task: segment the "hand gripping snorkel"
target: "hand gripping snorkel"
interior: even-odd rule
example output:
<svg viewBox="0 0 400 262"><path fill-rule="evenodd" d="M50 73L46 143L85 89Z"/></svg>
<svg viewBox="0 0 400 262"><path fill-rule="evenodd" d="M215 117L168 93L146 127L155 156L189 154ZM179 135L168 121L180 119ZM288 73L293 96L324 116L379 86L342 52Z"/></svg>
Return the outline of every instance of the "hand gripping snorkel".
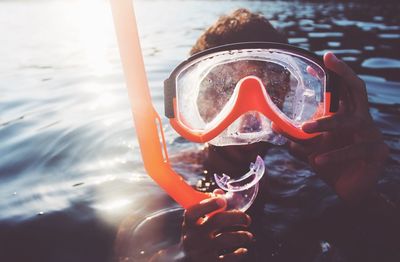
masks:
<svg viewBox="0 0 400 262"><path fill-rule="evenodd" d="M122 64L126 81L132 111L137 135L145 168L148 173L157 183L164 190L177 202L183 207L187 208L208 198L212 195L197 191L185 182L172 168L169 163L161 120L152 103L141 50L136 23L132 0L111 0L112 10ZM264 172L264 161L257 159L255 166L251 165L251 170L246 176L243 181L246 183L242 191L238 185L235 185L235 181L228 181L228 177L216 178L218 184L223 186L230 193L228 200L228 209L230 205L229 198L239 204L233 204L232 208L246 209L252 204L245 199L254 200L256 194L258 190L258 184L257 184ZM238 184L242 181L240 178L236 183ZM238 197L241 203L237 202ZM252 181L248 183L247 179ZM243 197L239 196L243 193Z"/></svg>

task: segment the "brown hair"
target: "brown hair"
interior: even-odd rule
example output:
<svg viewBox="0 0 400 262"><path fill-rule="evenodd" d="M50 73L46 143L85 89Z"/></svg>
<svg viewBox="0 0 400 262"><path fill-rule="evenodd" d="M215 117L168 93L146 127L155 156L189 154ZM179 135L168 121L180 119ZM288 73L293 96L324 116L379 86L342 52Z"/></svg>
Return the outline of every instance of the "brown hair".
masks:
<svg viewBox="0 0 400 262"><path fill-rule="evenodd" d="M236 10L232 13L230 15L222 16L209 28L200 36L196 43L192 48L190 52L191 55L210 48L222 45L241 42L262 41L287 43L287 38L281 34L271 25L267 19L260 14L250 12L249 10L241 8Z"/></svg>

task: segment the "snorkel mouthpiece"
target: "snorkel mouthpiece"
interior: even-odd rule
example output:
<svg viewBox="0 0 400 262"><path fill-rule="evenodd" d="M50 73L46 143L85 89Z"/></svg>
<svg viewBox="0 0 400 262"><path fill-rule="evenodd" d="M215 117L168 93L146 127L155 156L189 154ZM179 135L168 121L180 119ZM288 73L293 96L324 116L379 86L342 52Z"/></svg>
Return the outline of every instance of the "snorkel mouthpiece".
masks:
<svg viewBox="0 0 400 262"><path fill-rule="evenodd" d="M221 189L225 191L224 197L227 201L227 210L236 209L240 210L244 212L251 206L255 199L257 195L259 186L259 182L263 176L265 171L265 165L263 159L259 156L257 156L255 163L250 163L250 170L246 174L241 177L237 179L233 179L229 176L225 174L220 175L214 173L214 178L216 183Z"/></svg>

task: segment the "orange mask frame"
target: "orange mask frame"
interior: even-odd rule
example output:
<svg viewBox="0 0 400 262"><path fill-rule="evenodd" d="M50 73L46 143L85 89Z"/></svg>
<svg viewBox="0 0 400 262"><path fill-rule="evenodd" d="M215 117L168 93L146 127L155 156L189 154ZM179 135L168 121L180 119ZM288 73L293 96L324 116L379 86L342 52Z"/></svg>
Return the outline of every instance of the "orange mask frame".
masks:
<svg viewBox="0 0 400 262"><path fill-rule="evenodd" d="M261 81L257 78L249 76L243 79L238 83L239 87L239 92L236 100L226 116L212 128L205 132L194 132L188 128L176 117L170 119L171 126L182 136L191 141L199 143L204 143L210 141L231 125L239 117L247 112L254 111L260 112L267 117L280 129L285 130L286 134L297 139L309 139L318 135L319 134L309 134L293 124L285 117L280 116L278 112L273 107L271 102L267 102L268 100L266 92ZM312 119L315 119L324 116L328 116L333 114L329 109L331 102L331 94L327 92L324 95L324 99L325 103L320 103L318 108ZM175 98L173 102L174 110L174 115L179 115ZM247 101L253 101L250 103Z"/></svg>
<svg viewBox="0 0 400 262"><path fill-rule="evenodd" d="M193 142L202 143L208 142L220 134L227 128L237 119L244 114L251 111L256 111L267 117L271 122L276 130L283 130L286 136L299 140L307 140L320 134L310 134L303 131L300 126L296 126L290 119L285 116L276 107L265 90L263 83L256 77L252 76L248 76L242 79L237 85L234 92L239 89L234 101L226 110L220 120L205 130L199 130L193 129L184 124L185 121L179 110L176 97L178 85L176 80L179 74L190 65L194 61L200 60L204 57L207 58L212 54L226 51L237 50L259 49L270 50L280 50L302 56L318 65L326 72L325 89L323 93L324 101L320 102L315 113L310 120L334 114L338 108L338 94L337 89L335 89L337 78L336 74L325 67L322 61L319 57L312 53L300 48L286 44L267 42L242 42L215 47L205 50L194 55L181 63L174 69L169 78L164 81L164 94L165 114L170 120L170 124L180 135ZM317 73L311 68L307 68L309 74L313 75Z"/></svg>

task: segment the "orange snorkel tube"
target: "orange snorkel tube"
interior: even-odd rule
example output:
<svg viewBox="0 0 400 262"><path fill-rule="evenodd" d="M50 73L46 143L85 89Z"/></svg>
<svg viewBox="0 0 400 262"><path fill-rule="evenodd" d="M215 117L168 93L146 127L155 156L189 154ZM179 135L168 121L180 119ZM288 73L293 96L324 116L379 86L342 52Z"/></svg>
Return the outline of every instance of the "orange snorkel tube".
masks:
<svg viewBox="0 0 400 262"><path fill-rule="evenodd" d="M177 202L183 207L187 208L205 199L210 197L210 195L196 191L181 178L172 168L169 163L168 158L161 120L152 103L147 80L140 44L132 0L111 0L111 4L121 59L128 91L135 126L145 168L148 173L157 183L162 188Z"/></svg>

